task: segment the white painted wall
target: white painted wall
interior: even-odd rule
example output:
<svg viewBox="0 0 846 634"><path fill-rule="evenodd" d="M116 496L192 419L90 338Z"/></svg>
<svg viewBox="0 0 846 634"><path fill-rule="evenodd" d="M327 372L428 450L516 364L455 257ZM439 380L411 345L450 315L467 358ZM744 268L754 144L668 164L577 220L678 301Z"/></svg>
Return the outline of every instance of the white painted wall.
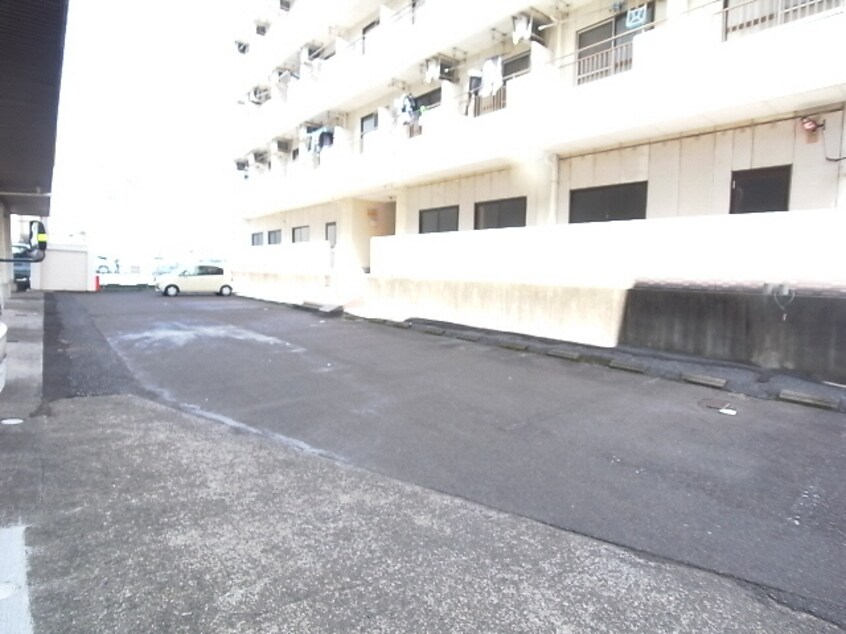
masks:
<svg viewBox="0 0 846 634"><path fill-rule="evenodd" d="M46 257L42 262L31 264L31 285L33 289L51 291L93 291L95 287L95 276L93 262L89 261L89 255L87 249L83 247L56 245L49 245Z"/></svg>
<svg viewBox="0 0 846 634"><path fill-rule="evenodd" d="M842 265L842 237L846 228L846 215L839 210L806 210L800 213L782 212L720 216L704 215L688 217L412 235L376 238L372 242L372 274L391 278L480 280L588 287L627 288L642 282L708 286L782 284L812 288L846 288L846 269Z"/></svg>
<svg viewBox="0 0 846 634"><path fill-rule="evenodd" d="M827 111L816 116L826 121L826 134L809 135L802 130L796 117L757 125L660 141L623 149L583 155L560 160L559 222L567 223L569 216L569 190L648 180L647 218L701 215L726 215L729 209L732 171L792 164L790 210L835 208L844 204L838 192L843 176L840 164L825 158L838 151L843 133L843 109Z"/></svg>

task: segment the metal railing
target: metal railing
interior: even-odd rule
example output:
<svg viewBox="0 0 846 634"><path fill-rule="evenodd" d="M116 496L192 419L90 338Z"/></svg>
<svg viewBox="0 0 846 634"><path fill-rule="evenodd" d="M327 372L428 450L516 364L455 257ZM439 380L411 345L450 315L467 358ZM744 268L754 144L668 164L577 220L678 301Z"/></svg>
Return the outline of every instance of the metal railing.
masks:
<svg viewBox="0 0 846 634"><path fill-rule="evenodd" d="M587 53L587 49L579 54L577 62L577 84L583 84L632 69L633 47L631 38L625 41L616 40L612 39L605 43L606 48L594 53Z"/></svg>
<svg viewBox="0 0 846 634"><path fill-rule="evenodd" d="M473 115L477 117L486 114L500 110L506 107L506 85L503 85L491 96L484 97L477 95L473 97Z"/></svg>
<svg viewBox="0 0 846 634"><path fill-rule="evenodd" d="M734 36L753 33L815 15L829 10L842 8L845 0L752 0L747 2L733 4L724 9L724 39L728 39Z"/></svg>

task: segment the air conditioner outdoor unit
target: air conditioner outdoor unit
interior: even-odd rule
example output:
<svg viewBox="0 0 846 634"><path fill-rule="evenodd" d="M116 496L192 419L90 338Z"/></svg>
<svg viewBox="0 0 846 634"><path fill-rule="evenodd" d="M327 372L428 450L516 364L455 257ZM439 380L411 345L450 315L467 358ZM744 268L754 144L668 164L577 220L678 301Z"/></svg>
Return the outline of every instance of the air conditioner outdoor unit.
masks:
<svg viewBox="0 0 846 634"><path fill-rule="evenodd" d="M271 94L270 89L265 86L256 86L250 91L249 98L252 103L260 105L266 102L271 98Z"/></svg>
<svg viewBox="0 0 846 634"><path fill-rule="evenodd" d="M238 159L236 160L235 161L236 169L239 171L245 171L247 170L249 166L249 162L245 159Z"/></svg>
<svg viewBox="0 0 846 634"><path fill-rule="evenodd" d="M253 155L253 160L256 164L261 165L267 165L270 161L268 153L265 151L255 151L251 154Z"/></svg>
<svg viewBox="0 0 846 634"><path fill-rule="evenodd" d="M541 44L546 45L543 31L550 22L528 13L522 13L512 17L513 28L512 33L512 42L515 45L523 41L529 42L533 41Z"/></svg>
<svg viewBox="0 0 846 634"><path fill-rule="evenodd" d="M280 0L279 5L280 9L286 11L290 11L292 3L291 0Z"/></svg>
<svg viewBox="0 0 846 634"><path fill-rule="evenodd" d="M249 50L249 43L240 40L235 42L238 52L242 54L246 54Z"/></svg>
<svg viewBox="0 0 846 634"><path fill-rule="evenodd" d="M257 22L256 25L256 30L255 28L257 34L262 36L266 35L270 25L266 22Z"/></svg>
<svg viewBox="0 0 846 634"><path fill-rule="evenodd" d="M274 139L271 144L272 150L277 153L290 153L291 149L291 141L287 139Z"/></svg>
<svg viewBox="0 0 846 634"><path fill-rule="evenodd" d="M456 82L456 72L457 62L448 58L442 57L435 57L426 61L425 79L428 84L436 81L443 80L452 82Z"/></svg>

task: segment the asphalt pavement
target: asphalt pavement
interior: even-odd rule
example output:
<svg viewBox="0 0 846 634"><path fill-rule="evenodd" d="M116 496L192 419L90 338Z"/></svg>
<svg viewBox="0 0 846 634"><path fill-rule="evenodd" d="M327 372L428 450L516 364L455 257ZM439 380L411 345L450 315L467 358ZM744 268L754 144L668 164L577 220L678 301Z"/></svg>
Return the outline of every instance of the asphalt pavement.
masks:
<svg viewBox="0 0 846 634"><path fill-rule="evenodd" d="M12 296L1 316L10 326L8 383L0 398L0 419L22 423L0 425L0 536L24 535L27 561L26 584L0 576L0 630L5 634L40 632L618 632L839 632L837 624L786 607L759 586L642 554L351 465L278 436L169 408L117 360L97 392L85 388L84 377L75 377L76 393L42 394L42 364L86 356L103 343L93 331L88 342L69 342L61 354L42 349L44 300L37 292ZM33 619L15 619L6 608L23 596Z"/></svg>

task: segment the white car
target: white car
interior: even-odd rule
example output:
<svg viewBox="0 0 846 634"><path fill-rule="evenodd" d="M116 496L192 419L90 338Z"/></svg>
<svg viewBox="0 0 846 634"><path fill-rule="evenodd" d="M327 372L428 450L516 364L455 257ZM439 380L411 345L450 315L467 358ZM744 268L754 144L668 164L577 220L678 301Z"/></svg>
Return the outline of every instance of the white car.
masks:
<svg viewBox="0 0 846 634"><path fill-rule="evenodd" d="M215 293L222 296L228 296L232 294L231 277L225 269L218 265L200 264L162 275L156 278L156 289L166 296L173 297L181 293Z"/></svg>

